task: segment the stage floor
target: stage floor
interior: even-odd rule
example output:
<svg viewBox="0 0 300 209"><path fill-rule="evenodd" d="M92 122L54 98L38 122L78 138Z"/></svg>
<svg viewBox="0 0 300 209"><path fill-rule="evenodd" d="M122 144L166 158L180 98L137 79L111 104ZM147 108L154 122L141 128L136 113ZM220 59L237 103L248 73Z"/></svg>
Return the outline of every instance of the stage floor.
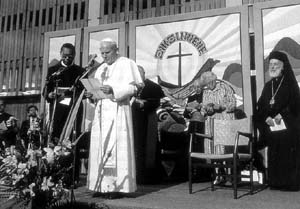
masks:
<svg viewBox="0 0 300 209"><path fill-rule="evenodd" d="M117 209L198 209L276 209L300 209L300 192L287 192L271 190L263 186L259 185L256 186L256 191L252 196L245 191L239 191L238 194L239 198L236 200L233 199L233 191L230 189L218 189L215 191L211 191L209 187L211 183L207 182L193 184L193 194L188 194L188 182L167 182L155 185L139 185L137 191L128 197L113 200L100 198L101 197L93 198L92 196L93 192L87 190L85 186L78 187L75 191L75 195L76 201L95 203L101 208Z"/></svg>

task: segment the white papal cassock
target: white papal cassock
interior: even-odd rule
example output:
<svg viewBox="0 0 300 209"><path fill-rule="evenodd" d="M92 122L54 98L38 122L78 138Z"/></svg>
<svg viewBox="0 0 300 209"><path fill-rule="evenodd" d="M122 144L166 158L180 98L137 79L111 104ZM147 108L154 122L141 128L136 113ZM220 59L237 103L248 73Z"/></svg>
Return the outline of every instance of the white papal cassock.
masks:
<svg viewBox="0 0 300 209"><path fill-rule="evenodd" d="M95 77L102 81L104 85L110 85L114 93L112 99L103 99L98 101L96 106L94 120L92 125L89 162L88 181L88 189L99 192L123 192L127 193L136 191L136 176L134 150L133 131L131 110L130 103L130 97L134 94L136 89L134 85L142 82L137 66L134 61L124 57L120 57L111 65L104 64L99 67L96 72Z"/></svg>

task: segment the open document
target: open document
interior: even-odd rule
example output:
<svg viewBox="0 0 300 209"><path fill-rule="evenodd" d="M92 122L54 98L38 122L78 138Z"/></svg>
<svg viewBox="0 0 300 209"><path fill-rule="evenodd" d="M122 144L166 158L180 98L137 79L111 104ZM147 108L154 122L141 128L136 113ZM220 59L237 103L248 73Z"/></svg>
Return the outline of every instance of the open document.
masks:
<svg viewBox="0 0 300 209"><path fill-rule="evenodd" d="M275 125L274 126L270 126L271 131L276 131L285 130L286 128L285 124L283 119L281 119L280 124L277 124L273 118L273 121Z"/></svg>
<svg viewBox="0 0 300 209"><path fill-rule="evenodd" d="M104 93L100 90L101 85L102 86L100 82L97 78L85 78L80 80L81 82L84 86L87 91L93 94L93 97L96 99L103 99L108 98L108 95Z"/></svg>

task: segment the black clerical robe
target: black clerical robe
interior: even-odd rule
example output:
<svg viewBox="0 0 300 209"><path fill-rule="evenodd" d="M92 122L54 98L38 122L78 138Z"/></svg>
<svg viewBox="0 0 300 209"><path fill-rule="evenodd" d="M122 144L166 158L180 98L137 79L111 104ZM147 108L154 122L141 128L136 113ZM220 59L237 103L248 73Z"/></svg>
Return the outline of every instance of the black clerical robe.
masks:
<svg viewBox="0 0 300 209"><path fill-rule="evenodd" d="M266 83L264 87L260 98L257 105L257 112L256 119L259 130L260 137L259 142L268 146L268 184L275 189L300 190L300 133L299 135L300 126L299 115L296 114L295 106L298 110L300 107L296 105L293 105L296 99L297 99L293 92L293 88L296 88L287 79L283 79L282 84L281 81L282 77L275 78ZM268 117L274 118L278 114L280 113L286 126L286 130L276 131L271 131L269 126L265 122ZM273 106L270 104L272 96L275 95ZM272 87L273 89L273 94L272 93Z"/></svg>
<svg viewBox="0 0 300 209"><path fill-rule="evenodd" d="M158 155L159 150L157 149L158 145L158 130L156 110L160 103L160 98L164 97L164 93L159 85L148 79L144 81L145 86L144 87L139 94L137 98L140 99L145 100L144 107L140 108L138 104L134 102L132 105L133 117L134 138L135 146L136 159L137 175L137 183L145 183L152 182L157 180L155 174L158 174L157 170L158 168Z"/></svg>
<svg viewBox="0 0 300 209"><path fill-rule="evenodd" d="M79 77L83 74L85 70L79 66L74 64L66 68L60 62L54 66L49 68L47 76L47 81L44 90L44 96L49 103L50 101L50 112L52 115L54 100L48 97L49 93L55 91L56 81L59 88L68 88L64 91L65 97L58 98L54 116L53 125L53 129L52 138L59 138L65 124L67 118L71 109L71 106L73 102L73 95L74 87L71 91L71 87L76 83L78 77ZM80 123L78 122L82 120L82 106L78 112L77 119L78 123L77 124L76 130L80 130ZM75 100L81 92L83 88L81 84L78 81L76 87ZM64 98L70 98L70 103L71 104L67 105L60 103ZM59 75L55 75L55 71L56 72L63 70Z"/></svg>

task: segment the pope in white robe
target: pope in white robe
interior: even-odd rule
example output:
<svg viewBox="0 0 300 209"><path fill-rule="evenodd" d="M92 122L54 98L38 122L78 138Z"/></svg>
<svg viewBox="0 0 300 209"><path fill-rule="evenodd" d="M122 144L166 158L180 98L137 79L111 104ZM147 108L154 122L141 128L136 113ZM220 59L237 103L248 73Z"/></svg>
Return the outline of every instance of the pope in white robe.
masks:
<svg viewBox="0 0 300 209"><path fill-rule="evenodd" d="M130 193L136 191L136 177L132 119L130 103L131 97L136 93L137 87L142 81L137 66L134 61L127 58L117 55L117 46L115 42L109 39L101 40L100 49L104 62L96 71L95 76L104 86L100 88L108 98L97 100L94 118L92 125L89 162L88 179L88 189L98 192L104 193L115 192Z"/></svg>

